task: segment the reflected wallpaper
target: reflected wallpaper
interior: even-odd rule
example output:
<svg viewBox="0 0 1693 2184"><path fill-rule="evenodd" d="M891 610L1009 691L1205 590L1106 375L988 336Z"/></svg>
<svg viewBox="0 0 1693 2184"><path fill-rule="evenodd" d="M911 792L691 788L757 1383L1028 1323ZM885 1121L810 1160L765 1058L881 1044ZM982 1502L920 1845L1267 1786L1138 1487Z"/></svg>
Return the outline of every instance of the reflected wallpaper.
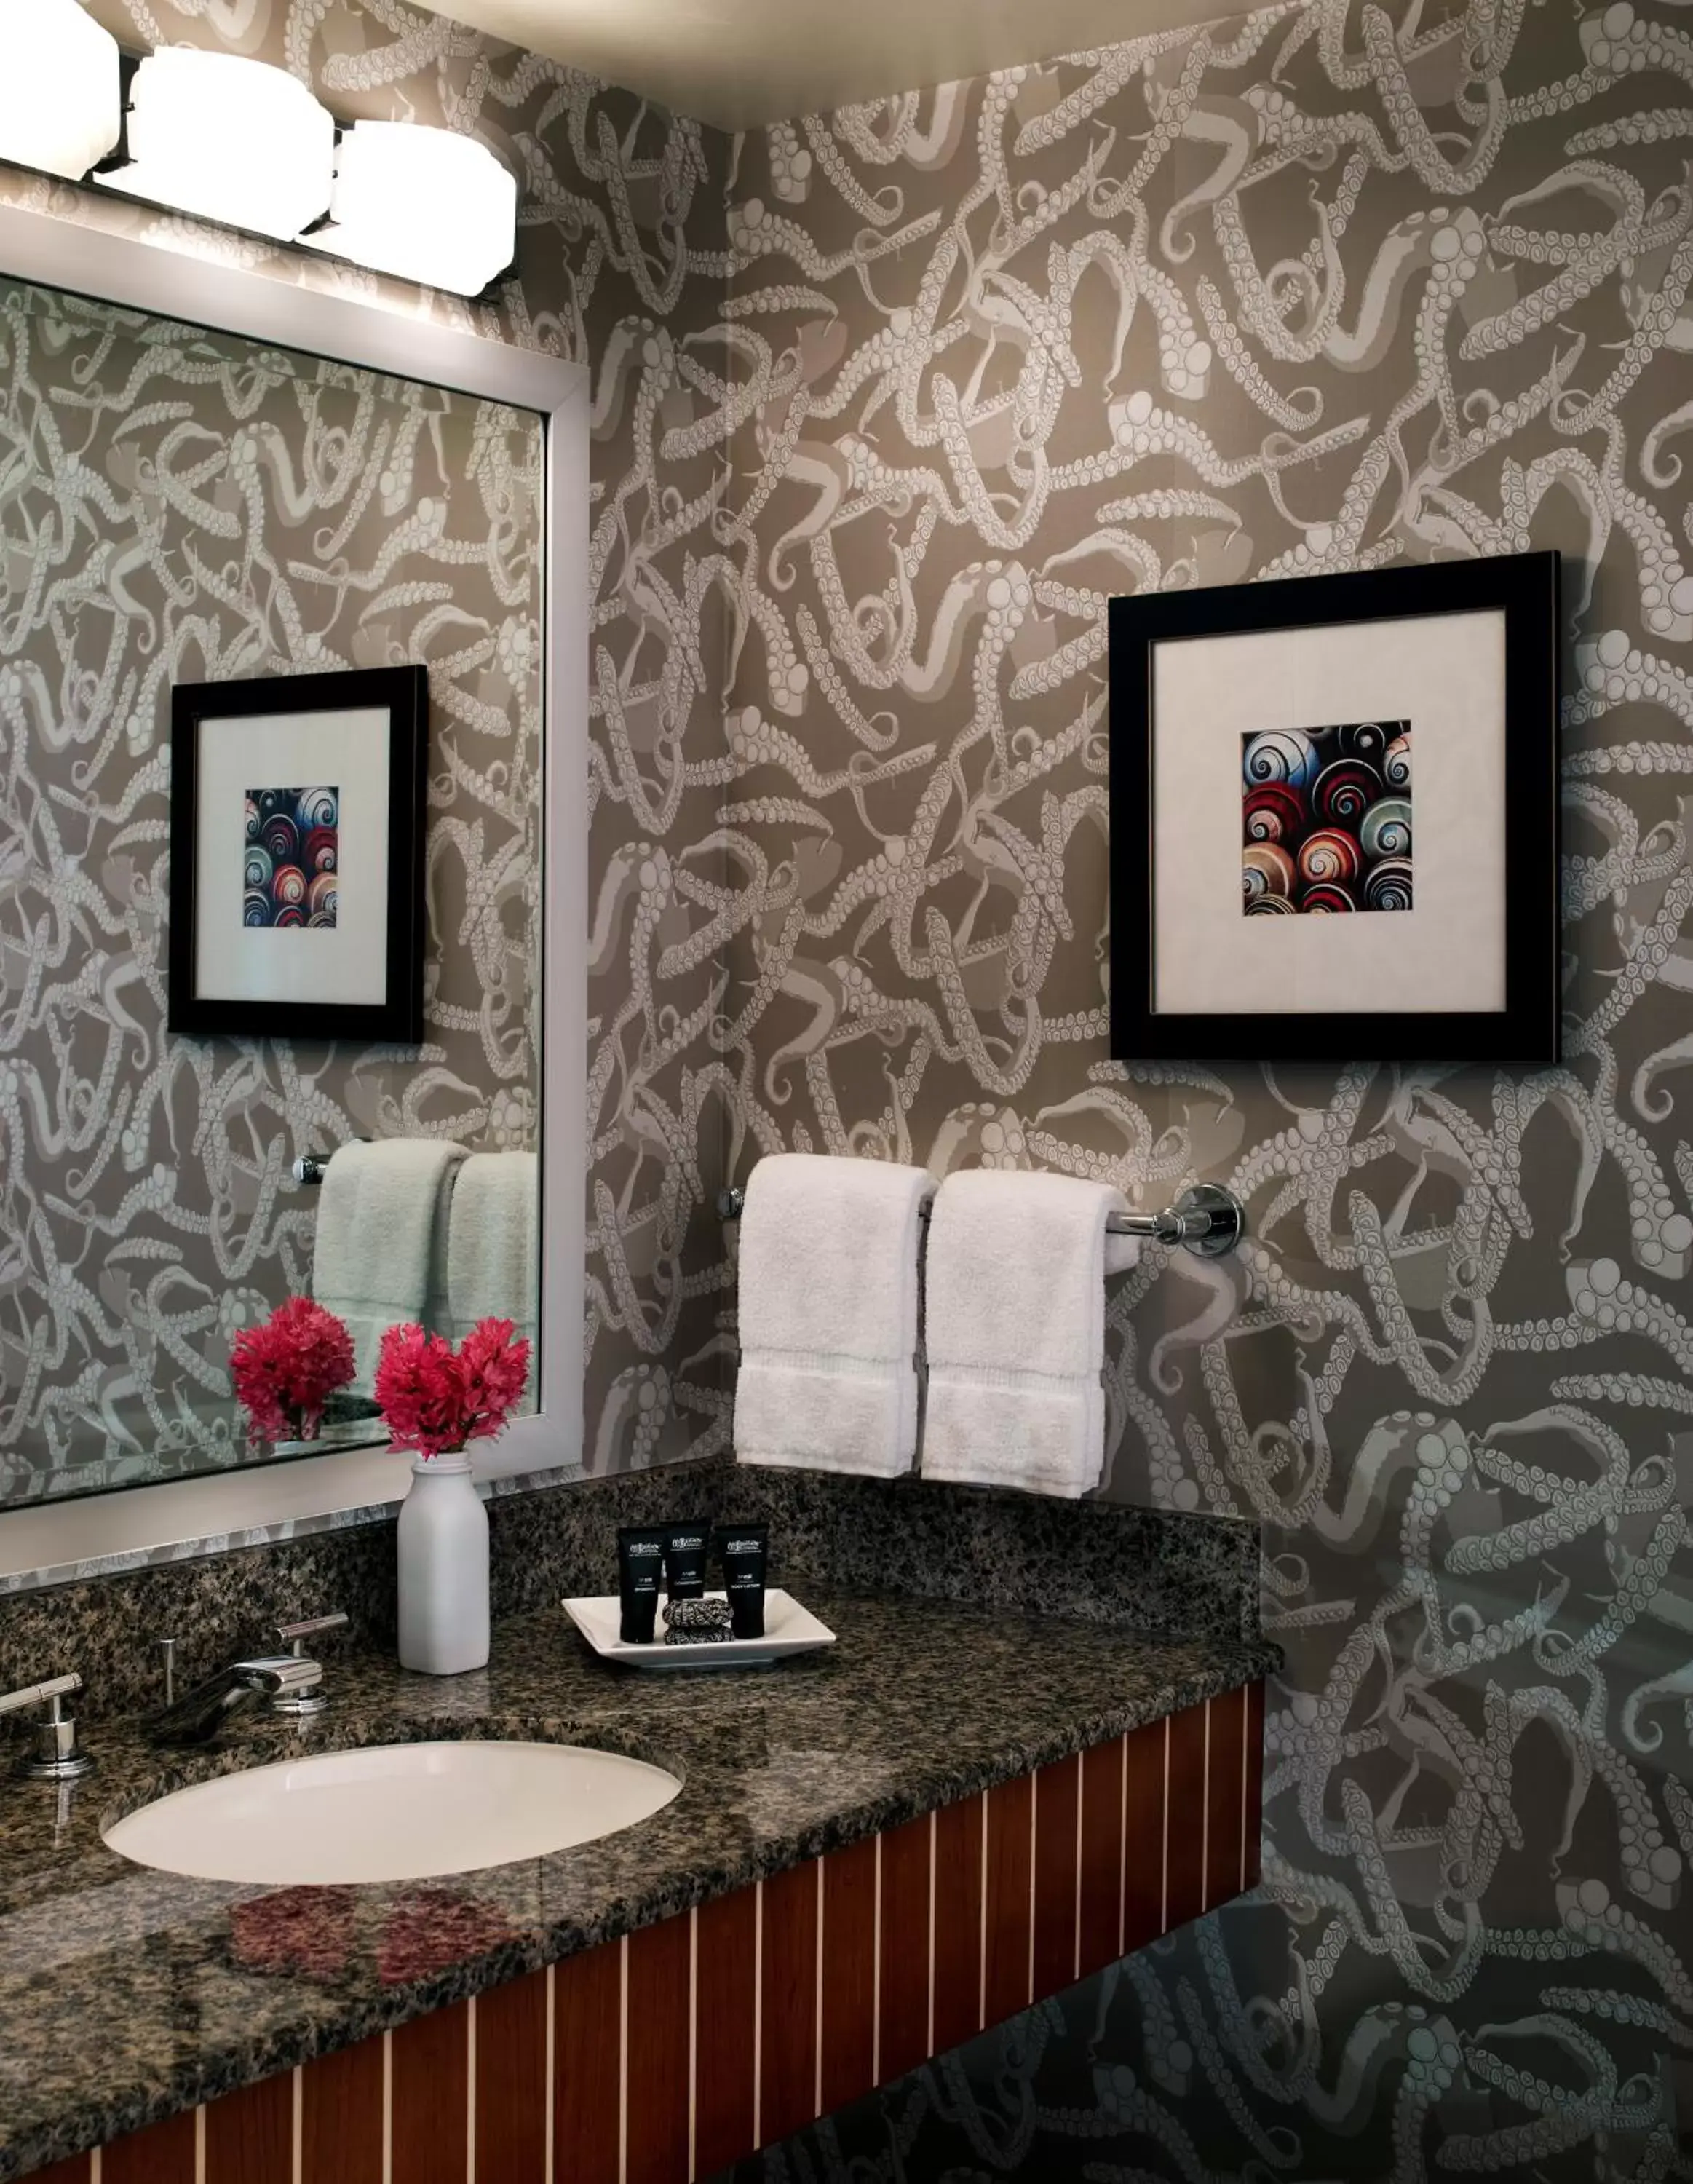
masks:
<svg viewBox="0 0 1693 2184"><path fill-rule="evenodd" d="M533 1145L539 1043L531 1002L538 940L540 425L515 412L0 281L0 1502L18 1502L231 1464L246 1452L226 1365L232 1335L309 1284L315 1205L288 1173L295 1155L390 1133L450 1137L488 1150ZM171 684L418 660L432 666L426 1045L420 1053L165 1035ZM231 872L245 858L247 924L332 925L339 861L335 787L255 788L227 846Z"/></svg>
<svg viewBox="0 0 1693 2184"><path fill-rule="evenodd" d="M1693 2122L1693 1617L1690 1086L1693 334L1693 47L1678 8L1451 0L1288 6L727 140L390 0L239 0L219 9L101 6L115 27L260 50L312 77L341 110L406 111L482 132L519 166L526 192L520 274L479 322L586 359L593 376L588 1460L600 1469L662 1460L724 1436L732 1357L732 1271L710 1193L779 1148L1108 1174L1146 1204L1213 1177L1248 1198L1252 1239L1233 1262L1150 1252L1111 1299L1111 1494L1248 1515L1263 1528L1266 1615L1288 1658L1270 1696L1264 1891L930 2077L917 2095L771 2158L773 2176L1579 2179L1686 2177ZM1538 1072L1113 1066L1107 1057L1105 600L1111 593L1534 548L1566 554L1564 1065Z"/></svg>

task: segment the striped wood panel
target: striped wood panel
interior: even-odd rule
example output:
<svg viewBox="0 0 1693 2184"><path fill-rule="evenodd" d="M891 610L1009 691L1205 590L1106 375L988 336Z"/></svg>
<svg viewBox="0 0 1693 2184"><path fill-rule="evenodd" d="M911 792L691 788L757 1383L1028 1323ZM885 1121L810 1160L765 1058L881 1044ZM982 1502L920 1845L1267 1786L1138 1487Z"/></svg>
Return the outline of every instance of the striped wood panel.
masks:
<svg viewBox="0 0 1693 2184"><path fill-rule="evenodd" d="M292 2184L297 2076L291 2072L256 2083L207 2107L204 2113L204 2166L208 2175L229 2175L257 2184Z"/></svg>
<svg viewBox="0 0 1693 2184"><path fill-rule="evenodd" d="M1082 1755L1078 1896L1078 1975L1086 1977L1122 1954L1124 1894L1123 1825L1127 1739L1092 1748Z"/></svg>
<svg viewBox="0 0 1693 2184"><path fill-rule="evenodd" d="M1257 1886L1261 1873L1261 1837L1266 1691L1261 1680L1245 1687L1247 1718L1245 1737L1246 1771L1242 1814L1243 1843L1242 1890Z"/></svg>
<svg viewBox="0 0 1693 2184"><path fill-rule="evenodd" d="M407 2178L409 2184L456 2184L466 2175L474 2128L471 2097L473 2036L476 2027L472 2004L462 2002L413 2021L392 2035L390 2063L391 2092L388 2126L393 2176Z"/></svg>
<svg viewBox="0 0 1693 2184"><path fill-rule="evenodd" d="M1203 1908L1209 1909L1238 1894L1243 1886L1245 1766L1245 1738L1248 1724L1245 1691L1240 1689L1212 1702L1207 1710L1206 1762L1203 1855Z"/></svg>
<svg viewBox="0 0 1693 2184"><path fill-rule="evenodd" d="M757 2143L766 2143L788 2137L821 2114L821 1997L824 1975L820 1943L823 1910L820 1863L815 1861L777 1875L760 1885L759 2086Z"/></svg>
<svg viewBox="0 0 1693 2184"><path fill-rule="evenodd" d="M1035 1798L1033 1777L1025 1776L989 1791L985 1801L983 2021L993 2025L1014 2014L1033 2001L1033 1915L1037 1868L1034 1852Z"/></svg>
<svg viewBox="0 0 1693 2184"><path fill-rule="evenodd" d="M1264 1704L1261 1684L1222 1697L682 1915L37 2174L35 2184L693 2184L1189 1919L1257 1882Z"/></svg>
<svg viewBox="0 0 1693 2184"><path fill-rule="evenodd" d="M877 2046L878 1957L881 1940L878 1904L881 1840L873 1838L827 1856L822 1863L821 1961L827 1970L820 1991L819 2102L820 2112L831 2113L864 2096L878 2082Z"/></svg>
<svg viewBox="0 0 1693 2184"><path fill-rule="evenodd" d="M181 2114L116 2142L90 2159L94 2184L196 2184L207 2137L204 2109Z"/></svg>
<svg viewBox="0 0 1693 2184"><path fill-rule="evenodd" d="M681 1916L644 1929L630 1937L623 2053L627 2078L641 2097L627 2103L622 2170L628 2184L660 2184L688 2174L692 2121L690 2111L694 1921Z"/></svg>
<svg viewBox="0 0 1693 2184"><path fill-rule="evenodd" d="M1033 1869L1033 1988L1042 1996L1060 1992L1078 1977L1080 1954L1080 1839L1082 1816L1082 1762L1079 1755L1043 1769L1033 1777L1035 1839L1039 1847Z"/></svg>
<svg viewBox="0 0 1693 2184"><path fill-rule="evenodd" d="M387 2107L382 2042L364 2043L315 2062L308 2070L292 2074L301 2090L300 2154L302 2175L336 2179L336 2184L383 2184Z"/></svg>
<svg viewBox="0 0 1693 2184"><path fill-rule="evenodd" d="M884 2083L915 2068L937 2049L931 2029L931 1971L934 1945L933 1916L936 1826L932 1813L877 1838L879 1867L876 2081Z"/></svg>
<svg viewBox="0 0 1693 2184"><path fill-rule="evenodd" d="M476 2175L486 2180L544 2178L547 2168L549 2080L549 1981L544 1971L518 1978L478 1997L472 2005L476 2014L474 2075L476 2097L472 2127ZM380 2184L380 2165L372 2184Z"/></svg>
<svg viewBox="0 0 1693 2184"><path fill-rule="evenodd" d="M1204 1811L1209 1753L1209 1708L1194 1708L1167 1719L1167 1776L1164 1799L1164 1892L1161 1930L1167 1930L1198 1917L1204 1908L1205 1831L1200 1817Z"/></svg>
<svg viewBox="0 0 1693 2184"><path fill-rule="evenodd" d="M1126 1955L1144 1947L1178 1923L1165 1918L1166 1808L1168 1774L1169 1724L1161 1720L1133 1731L1124 1740L1124 1815L1122 1842L1124 1907L1122 1948Z"/></svg>
<svg viewBox="0 0 1693 2184"><path fill-rule="evenodd" d="M622 2156L624 2030L623 1988L627 1942L608 1944L565 1961L551 1970L554 2038L551 2044L554 2173L574 2184L618 2184ZM382 2184L402 2184L398 2176L382 2179ZM323 2184L341 2184L332 2173Z"/></svg>
<svg viewBox="0 0 1693 2184"><path fill-rule="evenodd" d="M693 2170L705 2178L732 2164L758 2141L759 1905L756 1890L747 1889L700 1908L694 1915L696 1975L693 2068Z"/></svg>
<svg viewBox="0 0 1693 2184"><path fill-rule="evenodd" d="M939 2053L961 2043L983 2027L983 1857L985 1830L985 1800L978 1796L942 1808L933 1814L933 1905L929 1964L931 2052Z"/></svg>

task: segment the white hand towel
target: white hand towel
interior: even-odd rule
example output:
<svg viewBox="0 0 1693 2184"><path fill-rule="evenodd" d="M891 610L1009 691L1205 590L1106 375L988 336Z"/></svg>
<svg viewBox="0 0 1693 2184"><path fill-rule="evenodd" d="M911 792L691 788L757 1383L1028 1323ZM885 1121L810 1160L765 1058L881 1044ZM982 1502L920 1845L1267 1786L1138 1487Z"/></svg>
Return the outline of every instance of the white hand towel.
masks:
<svg viewBox="0 0 1693 2184"><path fill-rule="evenodd" d="M490 1317L513 1321L518 1334L535 1341L539 1294L539 1161L533 1152L472 1154L459 1169L452 1199L448 1240L448 1330L456 1343L481 1319Z"/></svg>
<svg viewBox="0 0 1693 2184"><path fill-rule="evenodd" d="M1051 1173L967 1171L946 1177L936 1197L927 1258L926 1345L929 1369L921 1470L926 1478L1078 1498L1100 1482L1104 1467L1105 1407L1103 1385L1107 1215L1127 1208L1122 1194L1111 1186ZM1128 1256L1113 1250L1114 1271Z"/></svg>
<svg viewBox="0 0 1693 2184"><path fill-rule="evenodd" d="M741 1358L733 1413L736 1454L743 1462L892 1477L910 1470L916 1444L920 1213L935 1188L927 1170L872 1160L780 1154L760 1161L751 1172L740 1228L738 1281Z"/></svg>
<svg viewBox="0 0 1693 2184"><path fill-rule="evenodd" d="M328 1162L321 1187L314 1249L313 1294L317 1301L344 1320L353 1337L357 1369L353 1391L369 1396L382 1334L397 1322L424 1323L432 1292L432 1270L440 1261L437 1228L444 1218L453 1181L466 1149L453 1141L397 1138L344 1145Z"/></svg>

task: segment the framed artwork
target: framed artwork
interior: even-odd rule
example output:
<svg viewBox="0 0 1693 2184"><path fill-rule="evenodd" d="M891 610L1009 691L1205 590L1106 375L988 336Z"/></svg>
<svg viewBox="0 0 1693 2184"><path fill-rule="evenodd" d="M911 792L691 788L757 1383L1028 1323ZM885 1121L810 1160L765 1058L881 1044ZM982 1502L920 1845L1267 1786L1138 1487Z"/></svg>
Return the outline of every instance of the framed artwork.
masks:
<svg viewBox="0 0 1693 2184"><path fill-rule="evenodd" d="M1116 599L1110 603L1111 1040L1116 1058L1132 1059L1412 1060L1544 1065L1559 1056L1558 555L1540 553Z"/></svg>
<svg viewBox="0 0 1693 2184"><path fill-rule="evenodd" d="M168 1029L190 1034L241 1034L417 1045L422 1037L427 669L410 666L177 686L172 692L172 790Z"/></svg>

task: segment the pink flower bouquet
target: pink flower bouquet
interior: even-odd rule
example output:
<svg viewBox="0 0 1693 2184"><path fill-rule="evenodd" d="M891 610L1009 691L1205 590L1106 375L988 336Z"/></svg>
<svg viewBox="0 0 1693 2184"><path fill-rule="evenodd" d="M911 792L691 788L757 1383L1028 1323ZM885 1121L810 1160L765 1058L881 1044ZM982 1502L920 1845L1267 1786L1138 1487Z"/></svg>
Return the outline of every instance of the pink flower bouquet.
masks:
<svg viewBox="0 0 1693 2184"><path fill-rule="evenodd" d="M231 1346L231 1371L237 1396L248 1413L251 1438L276 1440L315 1439L329 1396L354 1379L354 1350L348 1329L339 1318L309 1298L297 1296L283 1305L264 1324L242 1330Z"/></svg>
<svg viewBox="0 0 1693 2184"><path fill-rule="evenodd" d="M498 1435L522 1396L528 1378L531 1343L517 1336L513 1321L488 1318L476 1324L456 1351L446 1339L409 1323L389 1327L381 1341L372 1391L396 1450L411 1450L425 1459L461 1451L472 1441Z"/></svg>

